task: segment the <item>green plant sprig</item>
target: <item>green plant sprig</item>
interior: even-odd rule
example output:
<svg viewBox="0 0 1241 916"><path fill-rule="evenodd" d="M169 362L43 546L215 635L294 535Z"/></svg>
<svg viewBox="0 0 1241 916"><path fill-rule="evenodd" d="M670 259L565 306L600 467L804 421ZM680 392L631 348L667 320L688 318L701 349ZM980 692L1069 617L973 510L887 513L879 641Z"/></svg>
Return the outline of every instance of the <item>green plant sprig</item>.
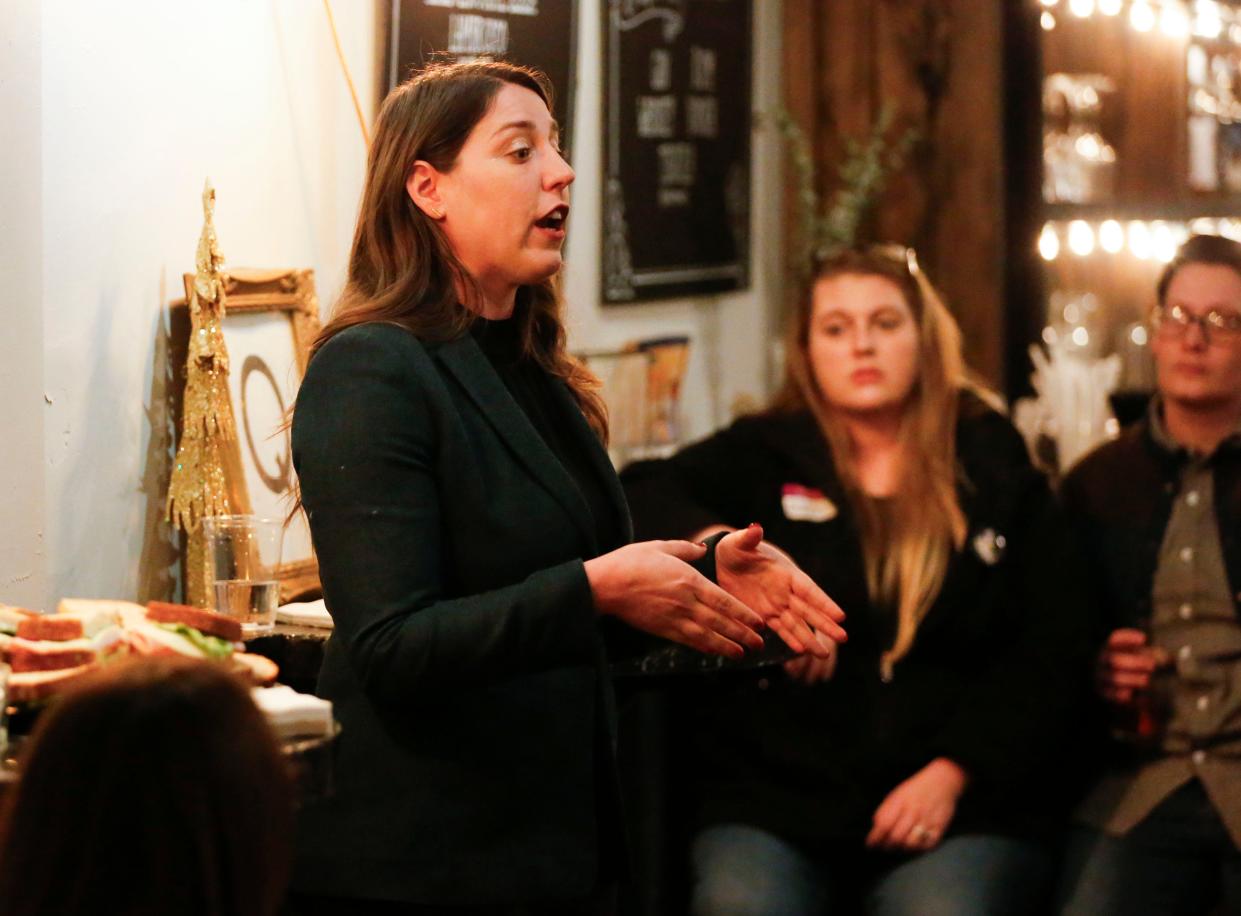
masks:
<svg viewBox="0 0 1241 916"><path fill-rule="evenodd" d="M794 171L797 238L792 268L800 282L809 279L816 264L838 252L857 245L862 224L877 203L892 174L900 169L919 136L916 129L910 127L890 142L887 136L895 119L892 105L884 103L870 133L863 142L851 137L845 141L845 155L838 171L839 186L832 198L830 206L821 214L814 159L804 131L784 108L775 110L772 119L787 145Z"/></svg>

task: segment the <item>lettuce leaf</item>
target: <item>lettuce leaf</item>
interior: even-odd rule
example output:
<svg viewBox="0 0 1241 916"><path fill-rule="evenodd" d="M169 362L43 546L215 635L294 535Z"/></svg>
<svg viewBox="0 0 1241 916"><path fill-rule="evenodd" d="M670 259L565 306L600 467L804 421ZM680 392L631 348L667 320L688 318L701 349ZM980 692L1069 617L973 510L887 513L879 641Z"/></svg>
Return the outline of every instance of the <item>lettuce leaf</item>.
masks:
<svg viewBox="0 0 1241 916"><path fill-rule="evenodd" d="M182 623L172 624L160 623L161 628L181 636L190 642L203 653L205 657L215 660L227 659L233 654L234 648L231 642L209 635Z"/></svg>

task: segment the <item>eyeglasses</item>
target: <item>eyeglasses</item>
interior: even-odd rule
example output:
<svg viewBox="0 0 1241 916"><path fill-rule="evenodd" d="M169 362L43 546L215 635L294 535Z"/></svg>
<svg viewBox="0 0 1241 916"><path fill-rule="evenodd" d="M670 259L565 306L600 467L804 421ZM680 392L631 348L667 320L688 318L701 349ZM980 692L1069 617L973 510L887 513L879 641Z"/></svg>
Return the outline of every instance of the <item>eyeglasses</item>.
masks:
<svg viewBox="0 0 1241 916"><path fill-rule="evenodd" d="M1198 325L1205 343L1210 344L1212 333L1218 333L1220 342L1232 342L1241 337L1241 315L1212 309L1202 315L1194 315L1182 306L1174 305L1170 307L1159 306L1152 312L1152 325L1155 330L1174 338L1182 338L1187 332L1191 325Z"/></svg>

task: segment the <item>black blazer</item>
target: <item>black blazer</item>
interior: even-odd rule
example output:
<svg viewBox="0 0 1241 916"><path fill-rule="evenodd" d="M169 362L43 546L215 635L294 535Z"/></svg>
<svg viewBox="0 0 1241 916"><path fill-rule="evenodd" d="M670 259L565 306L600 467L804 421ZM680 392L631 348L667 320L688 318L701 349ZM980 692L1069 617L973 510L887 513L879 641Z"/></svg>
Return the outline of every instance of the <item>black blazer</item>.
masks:
<svg viewBox="0 0 1241 916"><path fill-rule="evenodd" d="M1048 486L1030 465L1021 437L1004 418L967 396L956 432L960 475L958 491L969 526L965 548L951 559L942 591L922 623L913 649L897 666L890 684L882 680L878 660L894 634L894 620L869 602L859 533L825 442L810 414L771 414L748 418L665 461L631 466L622 473L639 537L682 536L713 522L742 526L755 521L846 611L848 636L833 681L809 689L787 678L779 668L705 681L684 691L684 727L695 762L687 777L700 824L741 821L805 842L861 842L879 803L890 790L938 755L953 758L974 777L959 805L951 830L1023 834L1043 830L1070 802L1059 777L1072 760L1064 753L1073 710L1085 689L1088 666L1084 629L1086 613L1073 580L1074 560Z"/></svg>
<svg viewBox="0 0 1241 916"><path fill-rule="evenodd" d="M318 558L326 603L335 623L318 685L341 723L334 798L305 807L300 816L294 887L307 893L428 903L504 903L585 896L597 883L601 849L617 831L612 692L583 561L629 540L627 508L610 461L565 387L555 382L553 410L586 446L625 527L611 544L598 544L589 510L575 483L542 440L471 337L430 344L393 325L373 323L341 331L314 356L299 393L292 430L293 456Z"/></svg>

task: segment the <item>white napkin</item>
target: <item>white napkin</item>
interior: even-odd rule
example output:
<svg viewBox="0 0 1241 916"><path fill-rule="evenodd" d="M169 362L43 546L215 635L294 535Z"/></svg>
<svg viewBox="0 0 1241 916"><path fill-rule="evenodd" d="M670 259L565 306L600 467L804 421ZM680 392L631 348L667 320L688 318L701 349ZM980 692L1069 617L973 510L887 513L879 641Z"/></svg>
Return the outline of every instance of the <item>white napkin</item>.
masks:
<svg viewBox="0 0 1241 916"><path fill-rule="evenodd" d="M324 601L321 599L313 602L298 602L286 604L279 607L276 614L277 622L292 625L332 629L334 625L331 617L326 609Z"/></svg>
<svg viewBox="0 0 1241 916"><path fill-rule="evenodd" d="M300 693L285 685L275 685L270 687L257 687L252 689L252 697L274 730L281 738L302 737L322 737L332 734L333 727L332 702L307 694Z"/></svg>

